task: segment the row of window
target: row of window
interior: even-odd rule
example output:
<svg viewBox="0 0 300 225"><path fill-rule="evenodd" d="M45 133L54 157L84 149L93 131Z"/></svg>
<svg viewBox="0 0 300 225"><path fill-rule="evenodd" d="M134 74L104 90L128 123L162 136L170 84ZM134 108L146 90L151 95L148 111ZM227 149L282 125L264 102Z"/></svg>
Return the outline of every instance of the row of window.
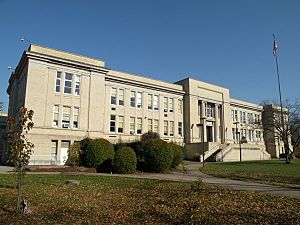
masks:
<svg viewBox="0 0 300 225"><path fill-rule="evenodd" d="M240 115L238 119L238 111L239 110L231 110L231 117L233 122L238 122L252 124L256 123L260 124L261 122L261 115L251 113L247 113L243 111L239 111L240 112L239 115Z"/></svg>
<svg viewBox="0 0 300 225"><path fill-rule="evenodd" d="M115 133L124 133L124 116L110 115L110 132ZM140 117L130 117L129 124L129 133L132 135L138 134L142 134L144 132L143 129L143 119ZM164 136L174 136L174 121L166 121L165 119L164 124ZM148 129L147 131L159 133L159 120L155 119L149 119L147 120L148 124ZM182 122L178 122L178 134L179 136L183 136L183 126Z"/></svg>
<svg viewBox="0 0 300 225"><path fill-rule="evenodd" d="M53 117L52 126L54 127L71 128L78 128L79 124L79 107L75 107L65 106L60 107L60 105L54 105L53 110ZM71 122L72 122L72 126L71 127ZM61 110L61 114L60 112ZM59 122L60 120L60 124Z"/></svg>
<svg viewBox="0 0 300 225"><path fill-rule="evenodd" d="M236 141L239 139L239 134L242 136L240 137L250 141L262 141L262 131L257 130L255 131L254 130L240 129L240 132L237 128L237 131L236 128L232 128L232 132L233 140ZM248 137L247 135L248 132ZM255 136L254 134L255 133Z"/></svg>
<svg viewBox="0 0 300 225"><path fill-rule="evenodd" d="M111 88L111 104L114 105L124 106L124 89ZM130 91L130 106L134 108L136 107L139 109L141 109L143 105L143 94L142 92ZM147 94L147 108L150 110L159 110L159 95ZM164 112L173 112L174 110L174 99L172 98L164 97L163 100L163 106ZM178 98L178 110L181 115L183 112L183 107L182 100Z"/></svg>
<svg viewBox="0 0 300 225"><path fill-rule="evenodd" d="M62 89L64 94L73 94L77 96L81 95L80 94L80 76L71 74L72 73L64 73L64 76L62 76L63 74L62 72L58 71L56 75L55 88L55 92L60 93ZM62 88L62 78L64 78L63 84L64 84Z"/></svg>

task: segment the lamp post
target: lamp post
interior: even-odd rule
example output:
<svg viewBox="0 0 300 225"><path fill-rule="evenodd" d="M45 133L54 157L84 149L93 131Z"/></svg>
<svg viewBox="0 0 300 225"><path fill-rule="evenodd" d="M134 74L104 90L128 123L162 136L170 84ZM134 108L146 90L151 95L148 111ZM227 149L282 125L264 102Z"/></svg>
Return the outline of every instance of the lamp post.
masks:
<svg viewBox="0 0 300 225"><path fill-rule="evenodd" d="M240 163L242 160L242 155L241 140L241 132L238 132L238 126L239 122L237 120L236 122L232 123L236 125L235 140L236 141L239 143L240 157Z"/></svg>
<svg viewBox="0 0 300 225"><path fill-rule="evenodd" d="M240 156L240 162L242 162L242 147L241 143L242 145L241 140L241 132L237 132L239 138L239 142Z"/></svg>
<svg viewBox="0 0 300 225"><path fill-rule="evenodd" d="M192 124L191 127L191 141L193 144L193 135L194 137L193 132L194 124Z"/></svg>

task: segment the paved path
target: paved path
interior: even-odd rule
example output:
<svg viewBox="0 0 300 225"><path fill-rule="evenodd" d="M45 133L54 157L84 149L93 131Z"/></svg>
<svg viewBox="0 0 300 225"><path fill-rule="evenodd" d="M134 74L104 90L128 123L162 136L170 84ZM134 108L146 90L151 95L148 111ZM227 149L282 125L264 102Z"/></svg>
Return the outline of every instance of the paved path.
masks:
<svg viewBox="0 0 300 225"><path fill-rule="evenodd" d="M201 180L205 183L210 184L216 185L225 188L246 191L262 192L277 195L300 199L300 190L270 185L234 180L214 177L203 173L198 170L201 165L199 162L195 162L185 161L185 171L181 170L173 171L175 172L165 174L153 173L140 173L129 175L110 174L96 173L67 173L70 174L77 174L95 176L109 176L126 177L146 179L154 179L175 181L190 182ZM13 169L12 167L4 167L0 166L0 173L12 173ZM55 172L49 173L39 173L42 174L59 174ZM30 172L27 174L37 174L34 172Z"/></svg>

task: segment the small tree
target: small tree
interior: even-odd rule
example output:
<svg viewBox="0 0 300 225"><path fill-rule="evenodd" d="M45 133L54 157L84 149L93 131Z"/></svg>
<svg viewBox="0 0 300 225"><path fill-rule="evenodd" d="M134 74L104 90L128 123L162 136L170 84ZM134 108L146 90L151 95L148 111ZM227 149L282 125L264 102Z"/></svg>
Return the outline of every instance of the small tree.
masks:
<svg viewBox="0 0 300 225"><path fill-rule="evenodd" d="M21 107L18 114L19 114L17 118L11 117L8 118L8 137L10 152L10 156L9 161L13 164L18 175L18 185L17 208L17 212L21 211L22 189L22 178L24 171L25 166L29 164L29 160L31 155L33 151L34 144L27 140L26 135L33 127L34 123L32 122L32 118L34 113L33 110L29 110L25 107Z"/></svg>

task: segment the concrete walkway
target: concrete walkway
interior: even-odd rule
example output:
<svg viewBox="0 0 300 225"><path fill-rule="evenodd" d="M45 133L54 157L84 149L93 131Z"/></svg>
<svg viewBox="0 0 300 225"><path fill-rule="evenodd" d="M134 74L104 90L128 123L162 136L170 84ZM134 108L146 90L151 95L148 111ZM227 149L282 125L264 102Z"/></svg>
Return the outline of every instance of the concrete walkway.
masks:
<svg viewBox="0 0 300 225"><path fill-rule="evenodd" d="M140 173L125 175L115 174L93 173L66 173L69 174L83 175L96 176L106 176L125 177L147 179L153 179L173 181L190 182L201 180L203 183L215 185L224 188L246 191L262 192L270 194L288 197L300 199L300 189L295 189L276 186L235 180L214 177L203 173L199 171L201 164L198 162L185 161L185 170L181 170L179 169L170 173L161 174L157 173ZM13 168L0 166L0 173L13 173ZM40 172L39 174L60 174L57 172L49 172L45 173ZM35 172L29 172L26 174L38 174Z"/></svg>

